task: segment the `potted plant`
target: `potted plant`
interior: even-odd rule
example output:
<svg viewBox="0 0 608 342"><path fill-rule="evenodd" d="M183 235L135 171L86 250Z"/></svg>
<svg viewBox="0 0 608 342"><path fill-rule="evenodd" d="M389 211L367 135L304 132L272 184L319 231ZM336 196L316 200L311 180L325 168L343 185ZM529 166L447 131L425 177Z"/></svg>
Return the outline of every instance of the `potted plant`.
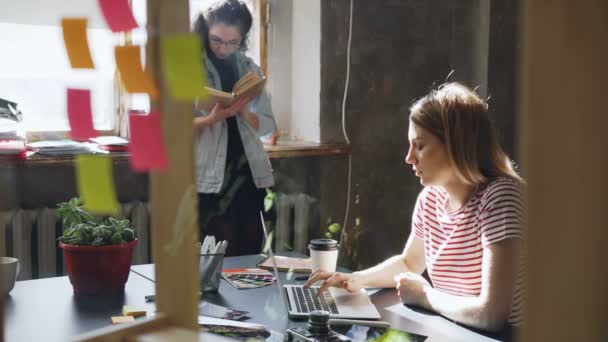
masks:
<svg viewBox="0 0 608 342"><path fill-rule="evenodd" d="M128 219L119 219L112 217L98 218L83 209L80 199L74 198L67 202L59 203L57 211L63 222L64 228L63 234L58 238L59 246L63 251L65 263L70 281L76 294L109 294L122 293L130 271L132 252L137 243L135 233Z"/></svg>

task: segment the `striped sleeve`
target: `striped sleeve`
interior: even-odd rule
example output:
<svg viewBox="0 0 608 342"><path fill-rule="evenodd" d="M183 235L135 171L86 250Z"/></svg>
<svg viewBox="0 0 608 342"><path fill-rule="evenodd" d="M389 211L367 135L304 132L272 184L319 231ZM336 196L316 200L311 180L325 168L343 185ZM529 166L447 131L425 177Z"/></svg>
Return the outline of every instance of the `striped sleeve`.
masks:
<svg viewBox="0 0 608 342"><path fill-rule="evenodd" d="M424 205L423 203L426 192L426 187L419 195L417 199L413 213L412 222L412 231L415 232L416 236L421 239L424 239L424 232L423 209Z"/></svg>
<svg viewBox="0 0 608 342"><path fill-rule="evenodd" d="M521 193L521 186L513 180L505 179L492 184L486 192L482 201L479 219L482 238L482 247L495 243L508 238L522 238L523 203Z"/></svg>

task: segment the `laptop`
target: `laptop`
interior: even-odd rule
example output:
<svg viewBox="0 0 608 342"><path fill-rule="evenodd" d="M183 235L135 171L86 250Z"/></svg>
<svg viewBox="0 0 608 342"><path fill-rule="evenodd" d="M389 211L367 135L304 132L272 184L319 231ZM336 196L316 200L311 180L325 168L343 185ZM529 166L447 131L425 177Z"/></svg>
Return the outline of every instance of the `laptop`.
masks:
<svg viewBox="0 0 608 342"><path fill-rule="evenodd" d="M353 319L380 319L381 317L369 296L363 289L356 293L351 293L343 289L331 287L320 296L317 297L319 286L312 286L307 289L302 285L283 285L278 270L270 242L268 245L268 251L272 261L274 275L277 280L279 291L288 312L289 318L304 319L308 318L310 312L318 310L328 311L330 314L330 318ZM268 241L268 234L262 212L260 212L261 219L264 232L265 240Z"/></svg>

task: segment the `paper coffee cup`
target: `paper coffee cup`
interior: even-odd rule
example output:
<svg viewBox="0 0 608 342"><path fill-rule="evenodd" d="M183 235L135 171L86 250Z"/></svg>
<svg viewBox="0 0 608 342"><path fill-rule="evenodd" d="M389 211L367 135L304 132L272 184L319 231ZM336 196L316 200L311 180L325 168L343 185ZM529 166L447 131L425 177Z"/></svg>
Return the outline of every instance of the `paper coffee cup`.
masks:
<svg viewBox="0 0 608 342"><path fill-rule="evenodd" d="M332 239L312 239L308 246L310 252L312 268L312 273L319 269L328 272L335 272L337 263L339 249L339 245L337 241Z"/></svg>

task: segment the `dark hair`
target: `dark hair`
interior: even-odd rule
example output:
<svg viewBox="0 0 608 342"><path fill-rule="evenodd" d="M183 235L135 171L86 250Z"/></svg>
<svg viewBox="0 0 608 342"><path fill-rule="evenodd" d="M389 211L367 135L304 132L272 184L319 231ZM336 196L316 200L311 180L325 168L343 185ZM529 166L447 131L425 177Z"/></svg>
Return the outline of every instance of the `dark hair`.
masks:
<svg viewBox="0 0 608 342"><path fill-rule="evenodd" d="M210 51L208 35L209 33L209 28L206 20L203 14L199 14L193 25L193 32L195 32L201 39L204 45L203 46L203 51Z"/></svg>
<svg viewBox="0 0 608 342"><path fill-rule="evenodd" d="M468 184L480 184L497 177L508 177L521 182L521 178L515 171L511 161L504 152L499 144L492 124L487 114L488 106L473 90L459 83L448 83L442 85L411 105L409 118L413 123L438 137L446 146L451 163L455 166L461 180Z"/></svg>
<svg viewBox="0 0 608 342"><path fill-rule="evenodd" d="M210 27L217 23L223 23L227 25L236 26L239 30L242 36L241 47L240 45L241 50L246 50L248 46L247 45L248 37L253 21L252 16L246 4L239 0L224 0L210 6L205 13L206 20L209 28ZM207 40L207 36L204 36L205 40Z"/></svg>

